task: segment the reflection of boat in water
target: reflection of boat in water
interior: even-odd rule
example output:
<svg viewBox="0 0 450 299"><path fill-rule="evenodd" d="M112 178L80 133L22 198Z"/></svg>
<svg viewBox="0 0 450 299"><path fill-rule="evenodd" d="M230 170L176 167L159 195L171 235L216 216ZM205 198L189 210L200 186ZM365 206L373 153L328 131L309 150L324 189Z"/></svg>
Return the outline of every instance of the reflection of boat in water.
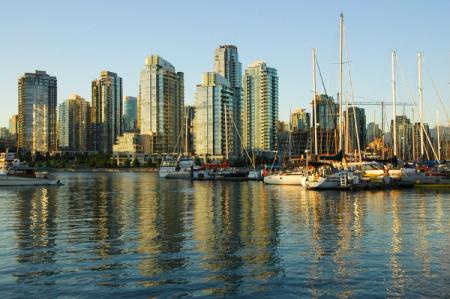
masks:
<svg viewBox="0 0 450 299"><path fill-rule="evenodd" d="M0 153L0 186L27 186L50 185L60 185L61 183L59 180L51 178L47 172L35 167L29 167L28 165L20 163L20 160L14 158L14 154L10 153Z"/></svg>

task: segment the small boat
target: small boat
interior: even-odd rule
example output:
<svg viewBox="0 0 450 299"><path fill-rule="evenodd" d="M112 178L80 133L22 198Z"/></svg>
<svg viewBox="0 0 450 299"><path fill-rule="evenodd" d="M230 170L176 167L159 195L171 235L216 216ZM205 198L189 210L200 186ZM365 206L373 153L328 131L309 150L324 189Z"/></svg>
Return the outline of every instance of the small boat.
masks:
<svg viewBox="0 0 450 299"><path fill-rule="evenodd" d="M194 161L190 158L182 158L177 160L177 163L174 171L167 170L165 177L167 179L191 179L194 165Z"/></svg>
<svg viewBox="0 0 450 299"><path fill-rule="evenodd" d="M19 159L15 159L14 154L10 153L0 153L0 186L29 186L52 185L60 185L62 184L59 179L51 178L47 171L36 167L31 167L26 164L21 163Z"/></svg>
<svg viewBox="0 0 450 299"><path fill-rule="evenodd" d="M175 159L164 159L161 163L159 171L159 177L164 178L170 173L171 173L175 172L177 167L178 161Z"/></svg>

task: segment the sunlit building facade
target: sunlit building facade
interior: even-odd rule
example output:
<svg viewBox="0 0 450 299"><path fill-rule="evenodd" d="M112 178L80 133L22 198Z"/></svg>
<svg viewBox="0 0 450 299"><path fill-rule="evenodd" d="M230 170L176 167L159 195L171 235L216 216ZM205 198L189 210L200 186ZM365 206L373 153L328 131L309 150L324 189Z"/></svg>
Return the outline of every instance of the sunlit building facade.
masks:
<svg viewBox="0 0 450 299"><path fill-rule="evenodd" d="M171 153L180 149L176 147L181 145L177 140L184 123L184 74L181 72L176 72L174 66L158 55L150 55L145 60L145 65L140 74L140 78L138 104L138 127L146 143L144 147L148 153Z"/></svg>
<svg viewBox="0 0 450 299"><path fill-rule="evenodd" d="M242 109L242 66L239 61L239 57L237 47L233 45L220 45L215 51L214 72L215 72L221 75L229 81L230 87L233 93L233 125L234 131L239 132L239 134L234 134L233 141L233 150L232 148L233 155L237 156L241 154L241 142L239 136L240 134L242 137L242 125L241 121Z"/></svg>
<svg viewBox="0 0 450 299"><path fill-rule="evenodd" d="M18 79L18 145L21 151L36 153L51 153L55 151L57 146L57 114L56 110L57 106L57 81L56 77L48 75L45 71L40 71L36 70L35 73L26 73Z"/></svg>
<svg viewBox="0 0 450 299"><path fill-rule="evenodd" d="M72 95L65 101L59 105L58 114L58 148L63 151L84 152L91 150L91 108L89 102L80 96L78 95Z"/></svg>
<svg viewBox="0 0 450 299"><path fill-rule="evenodd" d="M111 153L113 145L116 139L122 132L122 112L123 108L122 103L123 91L122 82L122 78L115 73L107 71L102 71L100 74L100 78L92 81L92 101L91 105L92 109L92 130L93 138L92 142L93 150L102 153Z"/></svg>
<svg viewBox="0 0 450 299"><path fill-rule="evenodd" d="M233 116L233 92L230 86L229 81L219 74L212 72L208 72L203 74L202 84L197 85L195 97L194 139L194 147L196 155L206 156L221 157L232 156L234 131L232 122Z"/></svg>
<svg viewBox="0 0 450 299"><path fill-rule="evenodd" d="M243 145L247 150L262 151L276 151L277 139L278 103L278 77L276 69L267 66L265 62L259 61L252 64L246 69L243 80L243 96L242 119L242 133Z"/></svg>

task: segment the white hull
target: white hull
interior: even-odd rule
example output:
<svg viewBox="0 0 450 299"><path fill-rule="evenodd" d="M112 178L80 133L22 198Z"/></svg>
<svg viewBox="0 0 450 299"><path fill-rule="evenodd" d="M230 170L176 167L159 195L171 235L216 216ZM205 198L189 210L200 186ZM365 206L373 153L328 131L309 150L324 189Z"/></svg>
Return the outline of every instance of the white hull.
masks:
<svg viewBox="0 0 450 299"><path fill-rule="evenodd" d="M12 176L0 176L0 186L38 186L45 185L59 185L60 181L58 180L42 179L35 178L31 178Z"/></svg>
<svg viewBox="0 0 450 299"><path fill-rule="evenodd" d="M176 172L176 167L161 167L159 171L159 176L160 178L164 178L170 173L172 173Z"/></svg>
<svg viewBox="0 0 450 299"><path fill-rule="evenodd" d="M339 188L340 184L339 180L334 178L325 177L321 177L316 180L306 180L305 183L306 188L312 190L335 190Z"/></svg>
<svg viewBox="0 0 450 299"><path fill-rule="evenodd" d="M264 182L265 184L274 185L303 185L305 175L301 174L272 174L274 175L269 175L265 177L264 178Z"/></svg>

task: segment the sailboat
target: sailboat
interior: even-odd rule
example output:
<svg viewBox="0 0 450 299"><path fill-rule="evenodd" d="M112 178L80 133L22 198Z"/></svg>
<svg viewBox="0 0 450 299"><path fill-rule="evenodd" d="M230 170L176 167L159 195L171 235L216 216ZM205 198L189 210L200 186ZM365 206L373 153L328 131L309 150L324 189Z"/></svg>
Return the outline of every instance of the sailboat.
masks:
<svg viewBox="0 0 450 299"><path fill-rule="evenodd" d="M309 165L313 167L312 171L308 171L305 178L301 181L306 189L317 190L324 190L344 188L350 187L352 176L350 172L340 170L336 168L331 164L325 163L310 163ZM341 12L340 19L340 82L339 105L339 152L337 156L341 160L338 162L342 162L342 145L343 141L342 118L343 73L343 15ZM314 139L315 139L314 146L314 156L320 158L318 154L317 143L316 98L316 57L315 50L313 50L313 80L314 84L313 113Z"/></svg>

